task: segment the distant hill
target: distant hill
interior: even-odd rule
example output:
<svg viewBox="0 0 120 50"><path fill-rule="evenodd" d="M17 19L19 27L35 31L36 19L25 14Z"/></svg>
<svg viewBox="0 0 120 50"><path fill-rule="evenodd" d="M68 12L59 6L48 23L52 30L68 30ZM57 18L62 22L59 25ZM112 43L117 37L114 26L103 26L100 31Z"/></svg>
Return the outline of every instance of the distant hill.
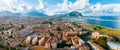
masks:
<svg viewBox="0 0 120 50"><path fill-rule="evenodd" d="M32 11L32 12L25 13L29 16L49 16L41 12Z"/></svg>
<svg viewBox="0 0 120 50"><path fill-rule="evenodd" d="M82 14L76 11L71 11L73 12L70 12L64 15L67 16L82 16Z"/></svg>
<svg viewBox="0 0 120 50"><path fill-rule="evenodd" d="M33 12L21 13L15 13L8 11L2 11L1 13L0 11L0 16L49 16L41 12L31 11Z"/></svg>
<svg viewBox="0 0 120 50"><path fill-rule="evenodd" d="M68 13L56 15L54 16L59 16L60 18L69 17L73 17L84 16L82 14L76 11L73 11Z"/></svg>
<svg viewBox="0 0 120 50"><path fill-rule="evenodd" d="M27 16L47 16L49 15L42 13L44 12L33 11L25 13L15 13L8 11L2 11L1 13L0 11L0 16L12 16L16 17ZM57 15L59 14L53 15L58 17L60 17L58 18L71 17L75 17L82 16L82 14L76 11L73 11L68 13L62 14Z"/></svg>
<svg viewBox="0 0 120 50"><path fill-rule="evenodd" d="M20 16L22 14L18 13L14 13L9 11L2 11L1 13L0 11L0 16Z"/></svg>

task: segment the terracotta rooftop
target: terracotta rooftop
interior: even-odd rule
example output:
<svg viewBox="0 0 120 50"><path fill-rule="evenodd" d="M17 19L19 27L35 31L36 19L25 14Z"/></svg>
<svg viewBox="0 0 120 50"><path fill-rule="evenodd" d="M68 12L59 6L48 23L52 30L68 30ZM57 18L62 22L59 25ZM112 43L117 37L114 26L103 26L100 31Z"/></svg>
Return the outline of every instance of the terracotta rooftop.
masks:
<svg viewBox="0 0 120 50"><path fill-rule="evenodd" d="M37 27L33 27L33 31L36 32L46 32L50 29L50 25L41 25Z"/></svg>

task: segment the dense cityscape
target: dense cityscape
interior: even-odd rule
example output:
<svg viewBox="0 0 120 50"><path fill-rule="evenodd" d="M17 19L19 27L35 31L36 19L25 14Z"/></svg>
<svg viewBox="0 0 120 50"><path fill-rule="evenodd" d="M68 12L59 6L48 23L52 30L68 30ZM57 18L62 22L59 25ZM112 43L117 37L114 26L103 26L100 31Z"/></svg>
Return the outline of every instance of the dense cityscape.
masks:
<svg viewBox="0 0 120 50"><path fill-rule="evenodd" d="M120 50L120 0L0 0L0 50Z"/></svg>
<svg viewBox="0 0 120 50"><path fill-rule="evenodd" d="M70 21L66 19L57 18L51 17L47 18L41 17L33 17L17 18L9 18L3 17L2 19L1 17L0 26L0 49L3 50L107 50L114 49L118 50L120 49L118 42L120 42L118 37L119 36L113 36L106 34L102 34L101 32L97 31L98 30L102 29L102 27L96 27L92 29L96 30L96 31L91 30L86 27L91 25L80 22ZM116 44L117 44L118 45L114 45L112 44L114 43L117 42ZM5 19L7 20L4 20Z"/></svg>

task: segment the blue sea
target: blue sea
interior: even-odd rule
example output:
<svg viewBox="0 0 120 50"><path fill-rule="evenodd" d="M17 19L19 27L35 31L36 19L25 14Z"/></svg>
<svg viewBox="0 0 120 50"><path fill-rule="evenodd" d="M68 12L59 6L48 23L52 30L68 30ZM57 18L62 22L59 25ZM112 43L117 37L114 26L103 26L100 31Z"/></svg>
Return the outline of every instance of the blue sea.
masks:
<svg viewBox="0 0 120 50"><path fill-rule="evenodd" d="M97 25L111 28L116 29L120 29L120 16L89 16L87 20L86 18L84 21L85 23Z"/></svg>
<svg viewBox="0 0 120 50"><path fill-rule="evenodd" d="M81 21L85 23L90 24L101 26L102 26L115 29L120 29L120 16L89 16L85 19L76 18L72 19L74 18L69 18L69 20L71 20L74 21L72 20L77 21Z"/></svg>

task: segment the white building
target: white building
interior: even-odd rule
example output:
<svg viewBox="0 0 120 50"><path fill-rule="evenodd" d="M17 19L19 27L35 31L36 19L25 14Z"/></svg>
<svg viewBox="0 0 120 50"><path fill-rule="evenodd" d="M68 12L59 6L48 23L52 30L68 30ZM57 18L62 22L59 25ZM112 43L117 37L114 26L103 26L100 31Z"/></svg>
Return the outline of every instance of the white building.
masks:
<svg viewBox="0 0 120 50"><path fill-rule="evenodd" d="M10 30L4 30L3 33L7 35L11 35L12 34Z"/></svg>
<svg viewBox="0 0 120 50"><path fill-rule="evenodd" d="M98 38L102 35L98 32L92 32L92 37L94 38Z"/></svg>
<svg viewBox="0 0 120 50"><path fill-rule="evenodd" d="M26 43L29 44L30 44L31 38L31 36L28 36L26 39Z"/></svg>
<svg viewBox="0 0 120 50"><path fill-rule="evenodd" d="M74 50L78 47L75 46L71 46L71 49Z"/></svg>
<svg viewBox="0 0 120 50"><path fill-rule="evenodd" d="M119 43L108 41L108 43L107 43L111 49L118 50L120 50L120 43Z"/></svg>
<svg viewBox="0 0 120 50"><path fill-rule="evenodd" d="M52 48L57 48L57 43L51 43Z"/></svg>
<svg viewBox="0 0 120 50"><path fill-rule="evenodd" d="M80 45L84 45L85 43L80 37L79 39L79 43Z"/></svg>

